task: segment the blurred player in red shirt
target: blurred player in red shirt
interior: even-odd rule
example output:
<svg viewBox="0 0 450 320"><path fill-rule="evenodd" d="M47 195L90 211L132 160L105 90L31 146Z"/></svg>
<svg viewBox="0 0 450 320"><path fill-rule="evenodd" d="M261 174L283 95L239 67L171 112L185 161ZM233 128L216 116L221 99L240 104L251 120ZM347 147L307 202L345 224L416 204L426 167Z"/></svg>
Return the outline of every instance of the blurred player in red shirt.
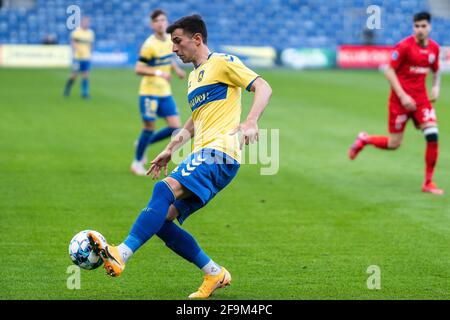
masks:
<svg viewBox="0 0 450 320"><path fill-rule="evenodd" d="M385 73L391 85L391 92L389 100L389 136L374 136L361 132L349 150L349 157L353 160L366 145L372 145L379 149L392 150L399 148L402 142L406 123L411 118L414 122L416 128L422 130L427 142L425 158L426 167L424 184L421 191L440 195L444 193L432 180L438 156L438 129L435 111L431 103L438 99L440 87L439 62L439 45L428 36L431 31L431 15L425 11L414 15L414 35L410 36L398 43L392 55L391 62ZM430 98L428 97L425 80L430 68L433 73L433 83Z"/></svg>

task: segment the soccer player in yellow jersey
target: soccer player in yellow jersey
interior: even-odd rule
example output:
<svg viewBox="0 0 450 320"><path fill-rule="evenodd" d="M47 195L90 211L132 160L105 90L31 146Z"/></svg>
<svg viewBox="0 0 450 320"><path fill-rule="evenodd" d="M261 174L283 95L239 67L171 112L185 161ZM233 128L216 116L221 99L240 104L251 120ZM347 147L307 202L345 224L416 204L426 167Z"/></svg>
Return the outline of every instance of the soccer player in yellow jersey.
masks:
<svg viewBox="0 0 450 320"><path fill-rule="evenodd" d="M171 136L173 132L181 126L181 122L175 102L172 96L170 83L171 75L171 71L174 70L180 79L185 78L185 73L177 64L174 59L174 54L172 51L172 43L170 37L166 32L168 21L166 13L160 9L156 9L150 14L151 22L151 28L154 32L144 43L140 51L140 57L136 64L135 69L136 73L142 76L139 92L139 101L141 117L143 122L143 127L136 145L135 157L131 165L131 170L134 174L145 176L146 170L143 165L146 161L145 152L148 145L152 144ZM155 133L155 121L157 117L164 117L168 126L156 132Z"/></svg>
<svg viewBox="0 0 450 320"><path fill-rule="evenodd" d="M125 264L132 254L155 234L166 243L169 248L188 261L193 263L205 273L204 280L198 290L188 297L193 298L208 298L217 289L230 284L231 280L230 272L209 258L191 235L172 221L176 219L181 223L193 213L204 206L235 177L240 165L240 152L242 145L256 142L258 138L258 120L269 102L272 91L268 83L247 67L235 56L210 52L207 45L207 29L201 17L196 15L181 18L168 28L173 44L173 51L186 63L190 62L194 64L194 69L189 76L188 89L188 98L192 116L184 125L184 129L194 140L194 150L169 176L155 184L151 200L138 217L125 241L118 246L111 246L93 233L87 233L93 247L101 256L108 274L112 276L119 276L125 268ZM157 178L162 170L167 176L167 166L175 150L187 141L185 133L180 132L153 161L148 173ZM250 112L244 122L240 124L241 108L241 92L242 88L255 93ZM236 133L241 132L240 141Z"/></svg>
<svg viewBox="0 0 450 320"><path fill-rule="evenodd" d="M92 47L95 39L95 33L89 28L90 24L90 17L83 17L81 21L81 26L73 31L71 34L71 44L73 51L73 59L72 72L65 86L64 92L64 96L69 97L71 89L78 75L80 73L82 77L81 90L81 96L84 98L89 98L89 73L91 62Z"/></svg>

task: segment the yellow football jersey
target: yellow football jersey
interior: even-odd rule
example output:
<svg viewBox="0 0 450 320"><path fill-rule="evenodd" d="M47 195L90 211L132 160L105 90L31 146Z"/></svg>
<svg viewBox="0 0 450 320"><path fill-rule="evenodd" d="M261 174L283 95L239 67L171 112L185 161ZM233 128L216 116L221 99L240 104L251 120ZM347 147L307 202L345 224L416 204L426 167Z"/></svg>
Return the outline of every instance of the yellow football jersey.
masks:
<svg viewBox="0 0 450 320"><path fill-rule="evenodd" d="M78 60L89 60L91 57L92 45L95 39L95 34L91 29L87 29L77 28L71 34L71 40L77 44L74 53L74 58Z"/></svg>
<svg viewBox="0 0 450 320"><path fill-rule="evenodd" d="M164 41L157 38L152 34L144 43L141 48L140 53L139 61L146 63L149 66L154 68L154 70L160 70L167 73L170 73L172 68L171 64L174 56L172 49L172 42L169 34ZM171 95L171 90L170 83L162 77L156 76L143 76L141 82L139 92L140 95L144 95L167 96Z"/></svg>
<svg viewBox="0 0 450 320"><path fill-rule="evenodd" d="M196 68L190 73L188 81L188 100L192 113L195 129L193 152L196 152L204 148L212 148L223 152L240 162L241 154L239 146L238 134L230 135L230 132L240 124L241 108L241 87L250 90L254 80L259 76L248 68L235 56L217 53L213 53L209 55L208 60Z"/></svg>

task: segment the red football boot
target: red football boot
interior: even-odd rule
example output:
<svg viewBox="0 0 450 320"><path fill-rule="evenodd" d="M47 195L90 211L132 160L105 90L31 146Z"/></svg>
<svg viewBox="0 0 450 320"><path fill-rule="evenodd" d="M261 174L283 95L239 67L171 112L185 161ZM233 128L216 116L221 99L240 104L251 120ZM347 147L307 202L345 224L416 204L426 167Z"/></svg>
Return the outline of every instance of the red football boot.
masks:
<svg viewBox="0 0 450 320"><path fill-rule="evenodd" d="M356 139L350 148L348 152L349 158L352 160L354 160L357 156L367 144L368 142L368 134L364 132L360 132L357 137Z"/></svg>
<svg viewBox="0 0 450 320"><path fill-rule="evenodd" d="M435 183L431 182L427 183L425 183L422 187L422 192L430 193L438 195L443 195L444 193L444 191L443 190L438 188Z"/></svg>

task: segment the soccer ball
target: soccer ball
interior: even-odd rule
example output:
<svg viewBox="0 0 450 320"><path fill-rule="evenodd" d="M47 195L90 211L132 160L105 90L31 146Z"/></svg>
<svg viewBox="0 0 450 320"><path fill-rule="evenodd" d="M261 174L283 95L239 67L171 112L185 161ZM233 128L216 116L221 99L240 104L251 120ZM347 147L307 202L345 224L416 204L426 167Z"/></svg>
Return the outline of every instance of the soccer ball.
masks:
<svg viewBox="0 0 450 320"><path fill-rule="evenodd" d="M87 233L92 230L84 230L75 235L70 242L69 247L69 254L72 261L81 268L88 270L92 270L97 268L102 265L103 261L99 255L94 252L87 236ZM101 240L105 241L103 236L99 232L93 231Z"/></svg>

